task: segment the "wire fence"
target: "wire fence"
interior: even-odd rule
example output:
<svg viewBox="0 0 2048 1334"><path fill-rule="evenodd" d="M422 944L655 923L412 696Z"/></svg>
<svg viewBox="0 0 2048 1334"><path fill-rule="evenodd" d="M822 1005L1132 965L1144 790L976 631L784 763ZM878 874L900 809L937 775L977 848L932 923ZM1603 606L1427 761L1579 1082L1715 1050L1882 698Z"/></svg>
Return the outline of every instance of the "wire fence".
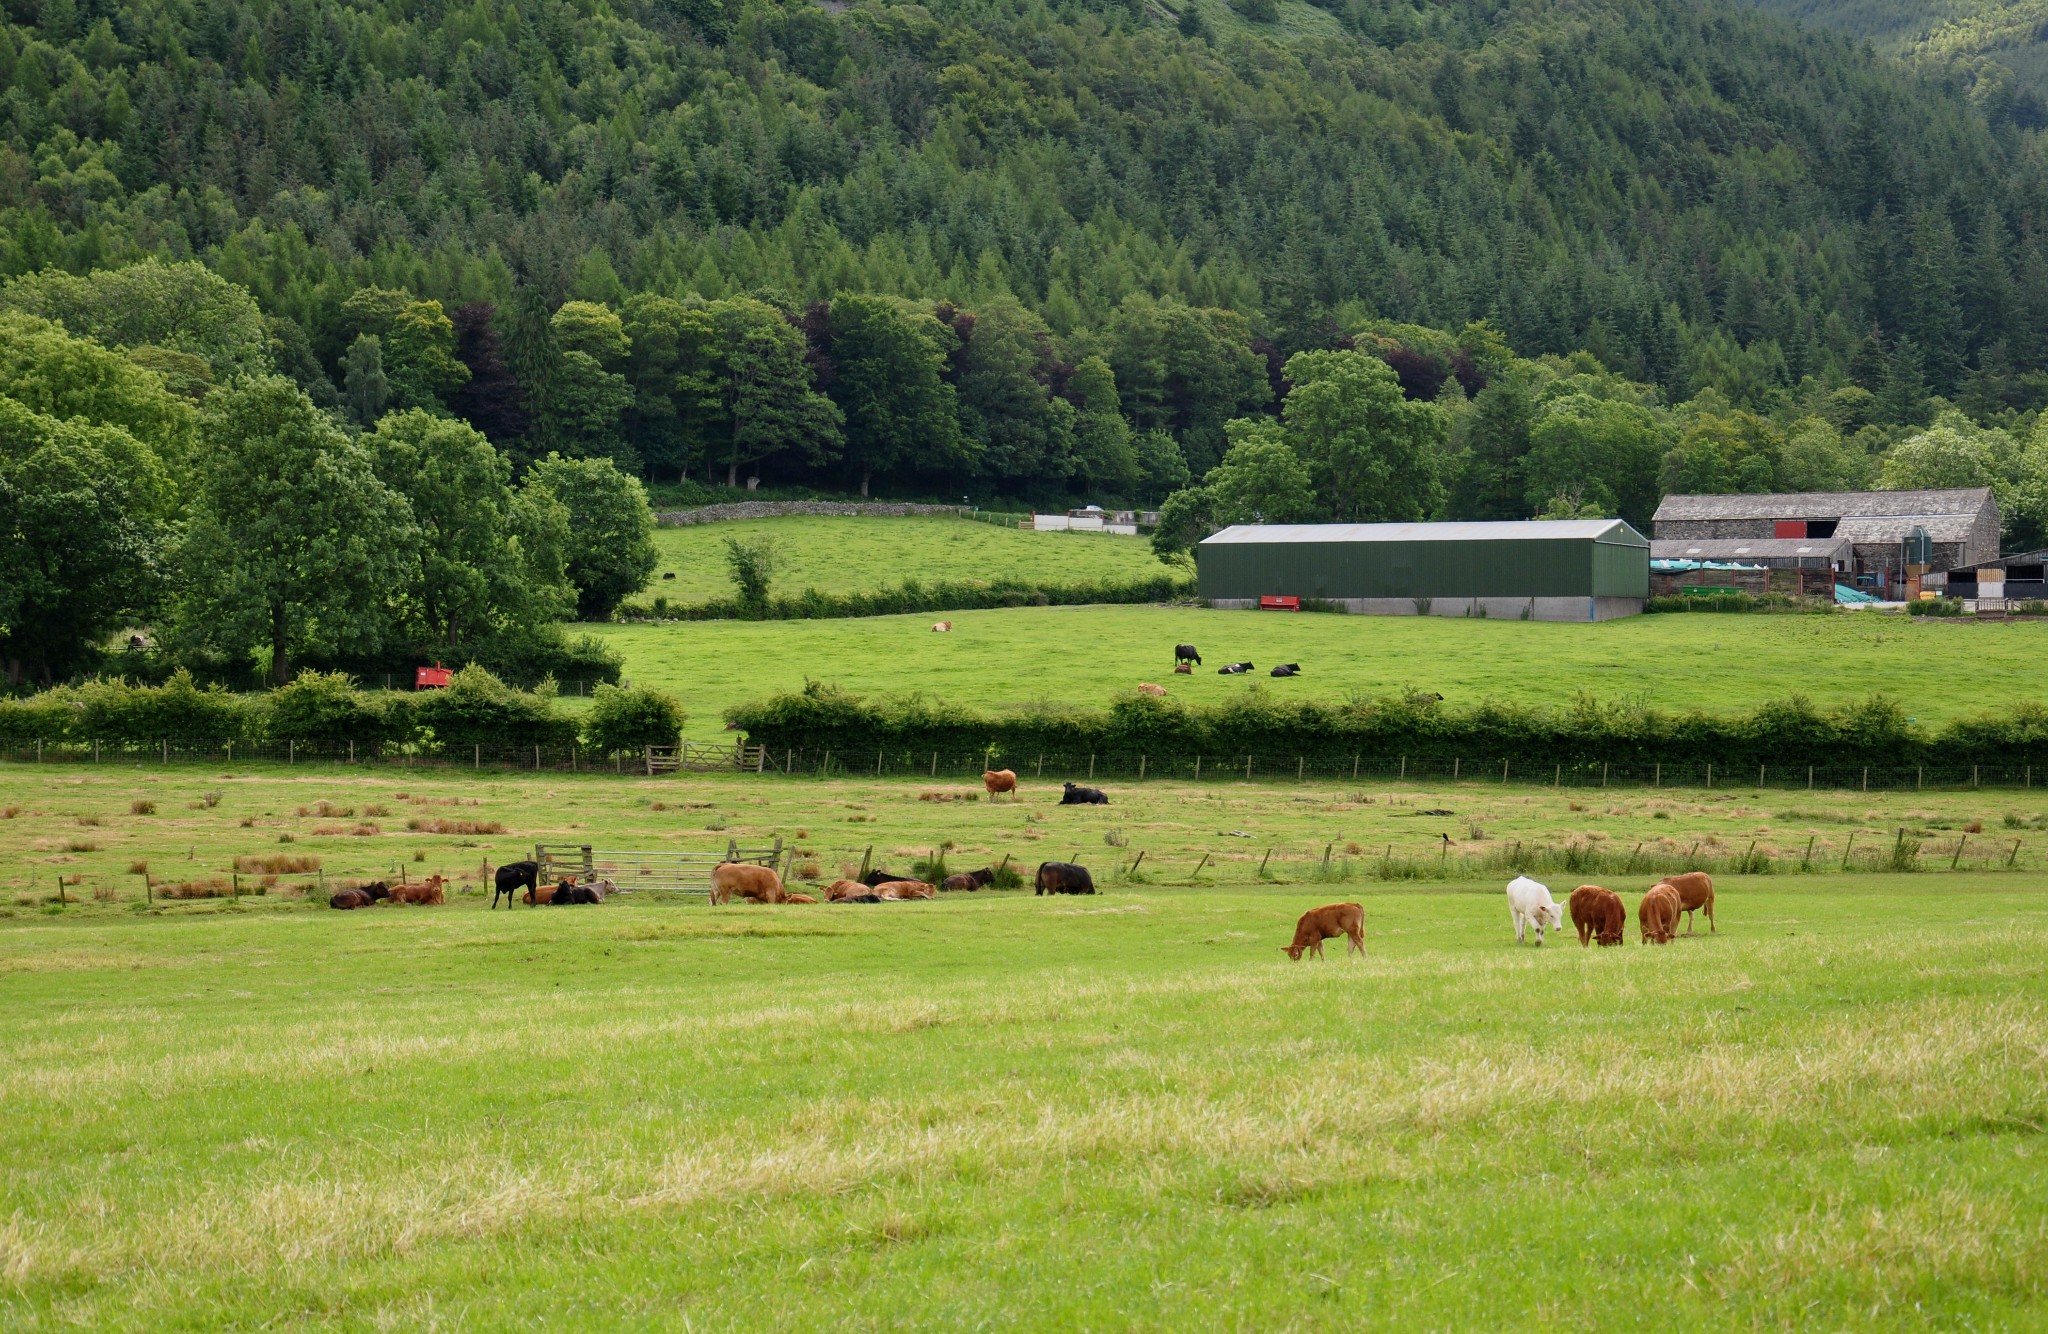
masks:
<svg viewBox="0 0 2048 1334"><path fill-rule="evenodd" d="M1759 764L1557 761L1421 756L1158 755L1136 752L1086 754L827 749L695 746L691 749L733 756L733 771L815 778L975 779L988 769L1010 769L1023 782L1176 781L1218 785L1240 783L1480 783L1580 790L1664 788L1897 792L1989 789L2032 790L2034 765L2008 762L1961 765ZM331 741L223 741L211 739L161 739L145 741L0 743L0 761L19 763L208 763L352 764L381 767L589 772L647 775L645 752L598 752L576 746L445 744L435 747Z"/></svg>

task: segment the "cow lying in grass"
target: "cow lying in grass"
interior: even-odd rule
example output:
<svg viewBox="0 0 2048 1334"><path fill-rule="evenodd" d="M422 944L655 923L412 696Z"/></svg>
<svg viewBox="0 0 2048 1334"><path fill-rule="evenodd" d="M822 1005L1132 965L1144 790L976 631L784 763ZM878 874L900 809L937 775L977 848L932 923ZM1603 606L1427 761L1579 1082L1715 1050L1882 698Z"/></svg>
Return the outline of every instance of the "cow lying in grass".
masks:
<svg viewBox="0 0 2048 1334"><path fill-rule="evenodd" d="M1298 919L1292 944L1281 949L1297 962L1305 950L1320 958L1325 957L1322 944L1325 939L1347 936L1349 940L1348 953L1365 954L1362 930L1363 916L1362 905L1353 901L1327 905L1309 910Z"/></svg>
<svg viewBox="0 0 2048 1334"><path fill-rule="evenodd" d="M874 887L874 893L881 901L902 901L935 898L935 887L927 882L906 879L885 882Z"/></svg>
<svg viewBox="0 0 2048 1334"><path fill-rule="evenodd" d="M714 867L711 876L711 903L724 904L737 897L756 903L780 903L786 896L780 877L772 868L744 863L725 862Z"/></svg>
<svg viewBox="0 0 2048 1334"><path fill-rule="evenodd" d="M1064 805L1084 804L1099 805L1109 804L1109 800L1105 793L1097 788L1081 786L1068 781L1063 786L1063 793L1059 804Z"/></svg>
<svg viewBox="0 0 2048 1334"><path fill-rule="evenodd" d="M1076 864L1057 862L1045 862L1038 868L1034 882L1035 896L1053 894L1096 894L1096 890L1089 870Z"/></svg>
<svg viewBox="0 0 2048 1334"><path fill-rule="evenodd" d="M330 908L340 910L350 910L370 907L377 901L390 897L389 890L383 882L374 882L368 885L339 891L330 897Z"/></svg>
<svg viewBox="0 0 2048 1334"><path fill-rule="evenodd" d="M1546 927L1562 929L1563 915L1547 887L1526 876L1518 876L1508 884L1506 891L1510 901L1511 915L1518 944L1525 942L1526 929L1533 924L1536 945L1541 946Z"/></svg>
<svg viewBox="0 0 2048 1334"><path fill-rule="evenodd" d="M1694 934L1692 913L1696 910L1704 910L1710 924L1710 931L1717 933L1717 926L1714 919L1714 884L1709 873L1694 871L1664 877L1660 883L1670 885L1678 895L1681 909L1686 915L1686 934Z"/></svg>
<svg viewBox="0 0 2048 1334"><path fill-rule="evenodd" d="M986 868L974 872L960 873L946 877L939 887L943 892L975 892L992 884L994 877L994 870Z"/></svg>
<svg viewBox="0 0 2048 1334"><path fill-rule="evenodd" d="M1670 884L1661 882L1645 894L1638 907L1639 943L1667 944L1674 938L1681 902L1679 894Z"/></svg>
<svg viewBox="0 0 2048 1334"><path fill-rule="evenodd" d="M552 896L548 901L557 906L594 905L603 903L605 895L595 884L578 884L565 880L552 888Z"/></svg>
<svg viewBox="0 0 2048 1334"><path fill-rule="evenodd" d="M392 902L425 906L439 906L445 903L443 877L437 874L422 882L402 884L389 892Z"/></svg>
<svg viewBox="0 0 2048 1334"><path fill-rule="evenodd" d="M826 887L825 894L827 903L858 902L876 903L881 901L878 895L872 887L858 880L840 879Z"/></svg>
<svg viewBox="0 0 2048 1334"><path fill-rule="evenodd" d="M1583 885L1573 891L1568 901L1568 909L1583 948L1595 939L1602 947L1624 944L1627 913L1625 905L1618 894L1601 886Z"/></svg>

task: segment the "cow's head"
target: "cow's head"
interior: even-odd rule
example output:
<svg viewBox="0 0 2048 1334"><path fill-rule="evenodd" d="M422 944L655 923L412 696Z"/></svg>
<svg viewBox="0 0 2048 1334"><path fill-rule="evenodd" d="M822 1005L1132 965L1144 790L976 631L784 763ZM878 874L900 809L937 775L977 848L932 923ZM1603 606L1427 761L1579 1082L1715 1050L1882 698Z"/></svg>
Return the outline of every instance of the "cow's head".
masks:
<svg viewBox="0 0 2048 1334"><path fill-rule="evenodd" d="M1298 961L1306 947L1301 945L1289 945L1291 946L1280 947L1283 953L1287 954L1291 960Z"/></svg>

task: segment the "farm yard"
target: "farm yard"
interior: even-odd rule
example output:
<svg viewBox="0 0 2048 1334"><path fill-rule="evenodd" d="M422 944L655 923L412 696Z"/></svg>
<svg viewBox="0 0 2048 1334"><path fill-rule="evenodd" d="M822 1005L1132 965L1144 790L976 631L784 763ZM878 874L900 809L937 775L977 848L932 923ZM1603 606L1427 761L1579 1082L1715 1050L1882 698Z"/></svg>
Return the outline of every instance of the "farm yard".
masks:
<svg viewBox="0 0 2048 1334"><path fill-rule="evenodd" d="M2034 1326L2043 1312L2048 1186L2041 1164L2048 902L2035 840L2048 805L2017 792L1865 796L1672 790L1613 796L1462 786L1114 785L1109 808L1059 808L1047 784L995 805L964 785L783 779L65 765L0 767L0 980L15 1020L0 1039L0 1097L15 1115L0 1157L0 1322L8 1325L561 1325L601 1308L623 1321L767 1329L807 1322L940 1326ZM1098 898L987 892L907 905L713 908L671 896L624 895L599 908L487 911L482 872L547 840L666 850L780 837L825 877L872 857L895 868L941 849L954 869L1072 857L1097 868ZM1719 930L1654 947L1515 946L1492 857L1540 848L1639 858L1640 872L1599 875L1627 899L1689 858L1722 866L1756 842L1773 874L1719 873ZM447 907L327 912L320 888L398 870L458 878ZM1289 961L1280 950L1304 908L1344 898L1364 903L1367 958ZM235 880L244 896L143 901L139 862L156 886ZM1902 828L1920 845L1908 874L1879 871ZM1539 870L1562 900L1578 875ZM81 877L53 904L52 875Z"/></svg>
<svg viewBox="0 0 2048 1334"><path fill-rule="evenodd" d="M1666 614L1589 624L1245 612L1157 606L1081 606L953 612L951 633L932 634L933 615L841 620L598 625L583 627L623 654L627 679L674 693L690 711L685 733L696 740L718 737L725 708L816 679L858 692L910 693L988 709L1047 700L1098 707L1150 681L1193 703L1213 703L1255 687L1286 695L1337 700L1409 689L1441 692L1455 705L1496 697L1534 705L1567 705L1580 690L1604 699L1636 695L1663 709L1737 713L1797 691L1825 706L1854 701L1880 689L1910 703L1909 712L1930 726L1986 710L1992 700L2032 698L2048 641L2048 624L2021 621L1982 625L1892 616ZM1191 641L1203 651L1205 666L1190 677L1171 676L1173 645ZM1218 677L1216 666L1248 658L1259 670L1242 677ZM1282 662L1302 663L1301 677L1274 682L1265 669Z"/></svg>

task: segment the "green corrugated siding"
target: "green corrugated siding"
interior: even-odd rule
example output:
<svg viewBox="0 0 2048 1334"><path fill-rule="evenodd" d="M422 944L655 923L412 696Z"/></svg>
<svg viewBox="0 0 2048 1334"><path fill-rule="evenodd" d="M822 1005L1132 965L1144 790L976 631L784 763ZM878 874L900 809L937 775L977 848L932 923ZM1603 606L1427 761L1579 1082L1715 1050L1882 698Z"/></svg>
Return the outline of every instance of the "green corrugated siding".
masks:
<svg viewBox="0 0 2048 1334"><path fill-rule="evenodd" d="M1640 598L1648 595L1648 546L1586 540L1511 540L1443 541L1229 543L1199 548L1198 583L1203 598L1245 599L1271 595L1329 598L1600 596Z"/></svg>

